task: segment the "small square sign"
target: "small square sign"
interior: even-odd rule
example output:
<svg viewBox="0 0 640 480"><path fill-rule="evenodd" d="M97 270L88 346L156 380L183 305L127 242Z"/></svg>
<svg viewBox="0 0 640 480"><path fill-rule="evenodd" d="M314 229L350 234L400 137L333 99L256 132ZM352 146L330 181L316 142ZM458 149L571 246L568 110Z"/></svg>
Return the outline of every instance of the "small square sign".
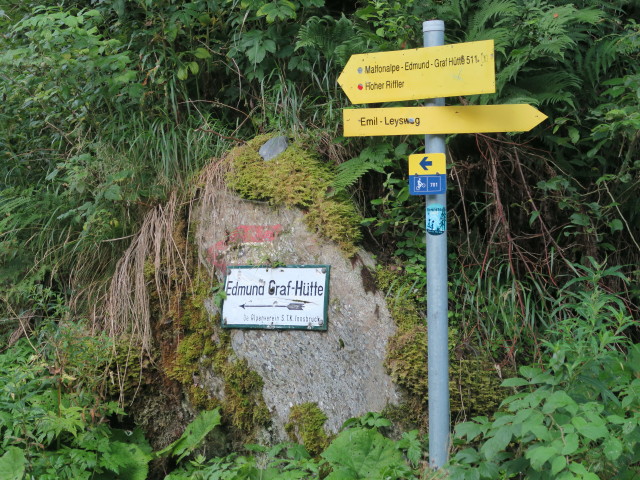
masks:
<svg viewBox="0 0 640 480"><path fill-rule="evenodd" d="M441 194L446 192L446 175L412 175L409 177L410 195L416 195Z"/></svg>

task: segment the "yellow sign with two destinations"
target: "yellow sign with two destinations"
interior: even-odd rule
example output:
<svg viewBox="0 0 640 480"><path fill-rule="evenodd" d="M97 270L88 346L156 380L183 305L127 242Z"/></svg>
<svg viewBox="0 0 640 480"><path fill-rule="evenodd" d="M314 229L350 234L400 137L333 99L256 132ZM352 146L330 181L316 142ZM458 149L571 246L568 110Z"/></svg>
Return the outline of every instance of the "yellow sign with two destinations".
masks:
<svg viewBox="0 0 640 480"><path fill-rule="evenodd" d="M479 41L413 49L352 55L338 79L339 84L351 102L355 104L385 102L488 93L495 92L494 40Z"/></svg>
<svg viewBox="0 0 640 480"><path fill-rule="evenodd" d="M418 107L364 108L343 109L344 137L362 136L478 133L507 132L522 132L530 130L548 117L531 105L525 104L505 104L499 105L438 106Z"/></svg>

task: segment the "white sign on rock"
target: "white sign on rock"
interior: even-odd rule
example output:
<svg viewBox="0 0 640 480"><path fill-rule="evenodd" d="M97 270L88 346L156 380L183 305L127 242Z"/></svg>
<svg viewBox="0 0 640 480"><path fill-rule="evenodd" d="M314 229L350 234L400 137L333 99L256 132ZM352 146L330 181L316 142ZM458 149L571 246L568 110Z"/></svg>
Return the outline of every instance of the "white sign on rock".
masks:
<svg viewBox="0 0 640 480"><path fill-rule="evenodd" d="M329 295L329 265L302 265L300 266L272 267L235 266L227 267L224 290L226 296L222 308L222 327L227 328L294 329L327 330L327 307Z"/></svg>

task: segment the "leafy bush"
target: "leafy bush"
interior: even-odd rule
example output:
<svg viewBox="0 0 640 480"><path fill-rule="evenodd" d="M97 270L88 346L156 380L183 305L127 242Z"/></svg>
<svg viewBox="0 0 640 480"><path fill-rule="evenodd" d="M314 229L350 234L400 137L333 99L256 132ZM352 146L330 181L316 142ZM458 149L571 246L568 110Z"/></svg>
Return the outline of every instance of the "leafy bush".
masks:
<svg viewBox="0 0 640 480"><path fill-rule="evenodd" d="M101 478L123 478L137 480L146 478L151 450L140 433L109 428L108 417L124 413L115 402L102 402L87 388L93 386L78 377L84 373L67 368L71 365L58 362L54 355L41 354L28 339L22 339L0 356L0 471L8 471L12 474L1 478L37 478L45 480L87 478L97 475ZM81 354L82 349L64 351L72 355ZM93 375L90 369L83 374ZM95 360L84 358L91 364Z"/></svg>
<svg viewBox="0 0 640 480"><path fill-rule="evenodd" d="M302 445L287 443L279 444L269 448L257 445L248 445L247 449L255 455L243 456L234 453L226 457L209 459L199 456L183 465L167 476L165 480L200 479L230 479L263 480L274 479L284 480L325 478L329 480L354 480L358 479L377 480L414 480L419 478L423 449L423 444L419 439L416 431L404 433L400 440L391 440L377 430L391 424L378 414L370 413L361 417L348 420L341 431L317 458L312 458Z"/></svg>
<svg viewBox="0 0 640 480"><path fill-rule="evenodd" d="M480 417L456 426L456 439L461 449L451 459L451 477L461 479L511 477L525 478L590 479L607 478L634 479L640 472L640 344L633 344L623 332L634 323L621 299L599 287L599 282L604 275L620 276L619 268L593 269L582 267L588 275L567 282L557 303L556 314L560 320L551 328L549 339L543 342L546 357L544 368L525 366L520 368L521 376L505 380L502 386L516 389L516 393L503 401L501 410L492 418ZM479 446L462 447L465 439Z"/></svg>

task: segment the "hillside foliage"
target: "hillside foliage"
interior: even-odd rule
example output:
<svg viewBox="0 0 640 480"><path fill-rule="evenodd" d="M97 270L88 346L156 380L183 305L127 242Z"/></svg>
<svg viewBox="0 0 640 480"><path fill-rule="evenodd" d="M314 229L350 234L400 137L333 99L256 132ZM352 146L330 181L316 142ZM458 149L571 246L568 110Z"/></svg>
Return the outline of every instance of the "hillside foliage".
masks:
<svg viewBox="0 0 640 480"><path fill-rule="evenodd" d="M447 137L449 225L449 309L452 355L488 358L504 376L521 375L502 384L513 392L496 411L485 411L456 426L450 472L452 478L542 478L550 470L558 478L632 478L640 472L640 440L638 351L640 304L640 9L633 0L429 0L339 2L326 0L4 0L0 2L0 401L0 475L9 478L145 478L159 474L149 467L161 461L168 478L435 478L424 463L424 429L395 438L386 420L374 414L352 422L315 458L296 444L208 456L197 450L210 432L197 420L179 444L155 451L125 416L127 401L115 385L124 350L139 347L133 331L110 336L105 330L110 282L146 221L168 204L177 219L201 193L200 172L235 146L263 134L281 133L316 153L334 199L351 198L355 206L347 215L362 222L347 233L376 255L381 267L394 274L388 290L405 305L424 305L425 283L424 198L408 195L407 155L423 151L423 137L343 138L341 110L351 105L335 81L351 54L421 47L422 20L444 19L447 43L495 40L496 93L446 99L448 105L531 103L550 118L527 133L452 135ZM136 375L152 361L144 353L136 355ZM351 457L345 459L340 444L356 437ZM419 429L425 411L413 412ZM226 424L209 410L209 420Z"/></svg>

